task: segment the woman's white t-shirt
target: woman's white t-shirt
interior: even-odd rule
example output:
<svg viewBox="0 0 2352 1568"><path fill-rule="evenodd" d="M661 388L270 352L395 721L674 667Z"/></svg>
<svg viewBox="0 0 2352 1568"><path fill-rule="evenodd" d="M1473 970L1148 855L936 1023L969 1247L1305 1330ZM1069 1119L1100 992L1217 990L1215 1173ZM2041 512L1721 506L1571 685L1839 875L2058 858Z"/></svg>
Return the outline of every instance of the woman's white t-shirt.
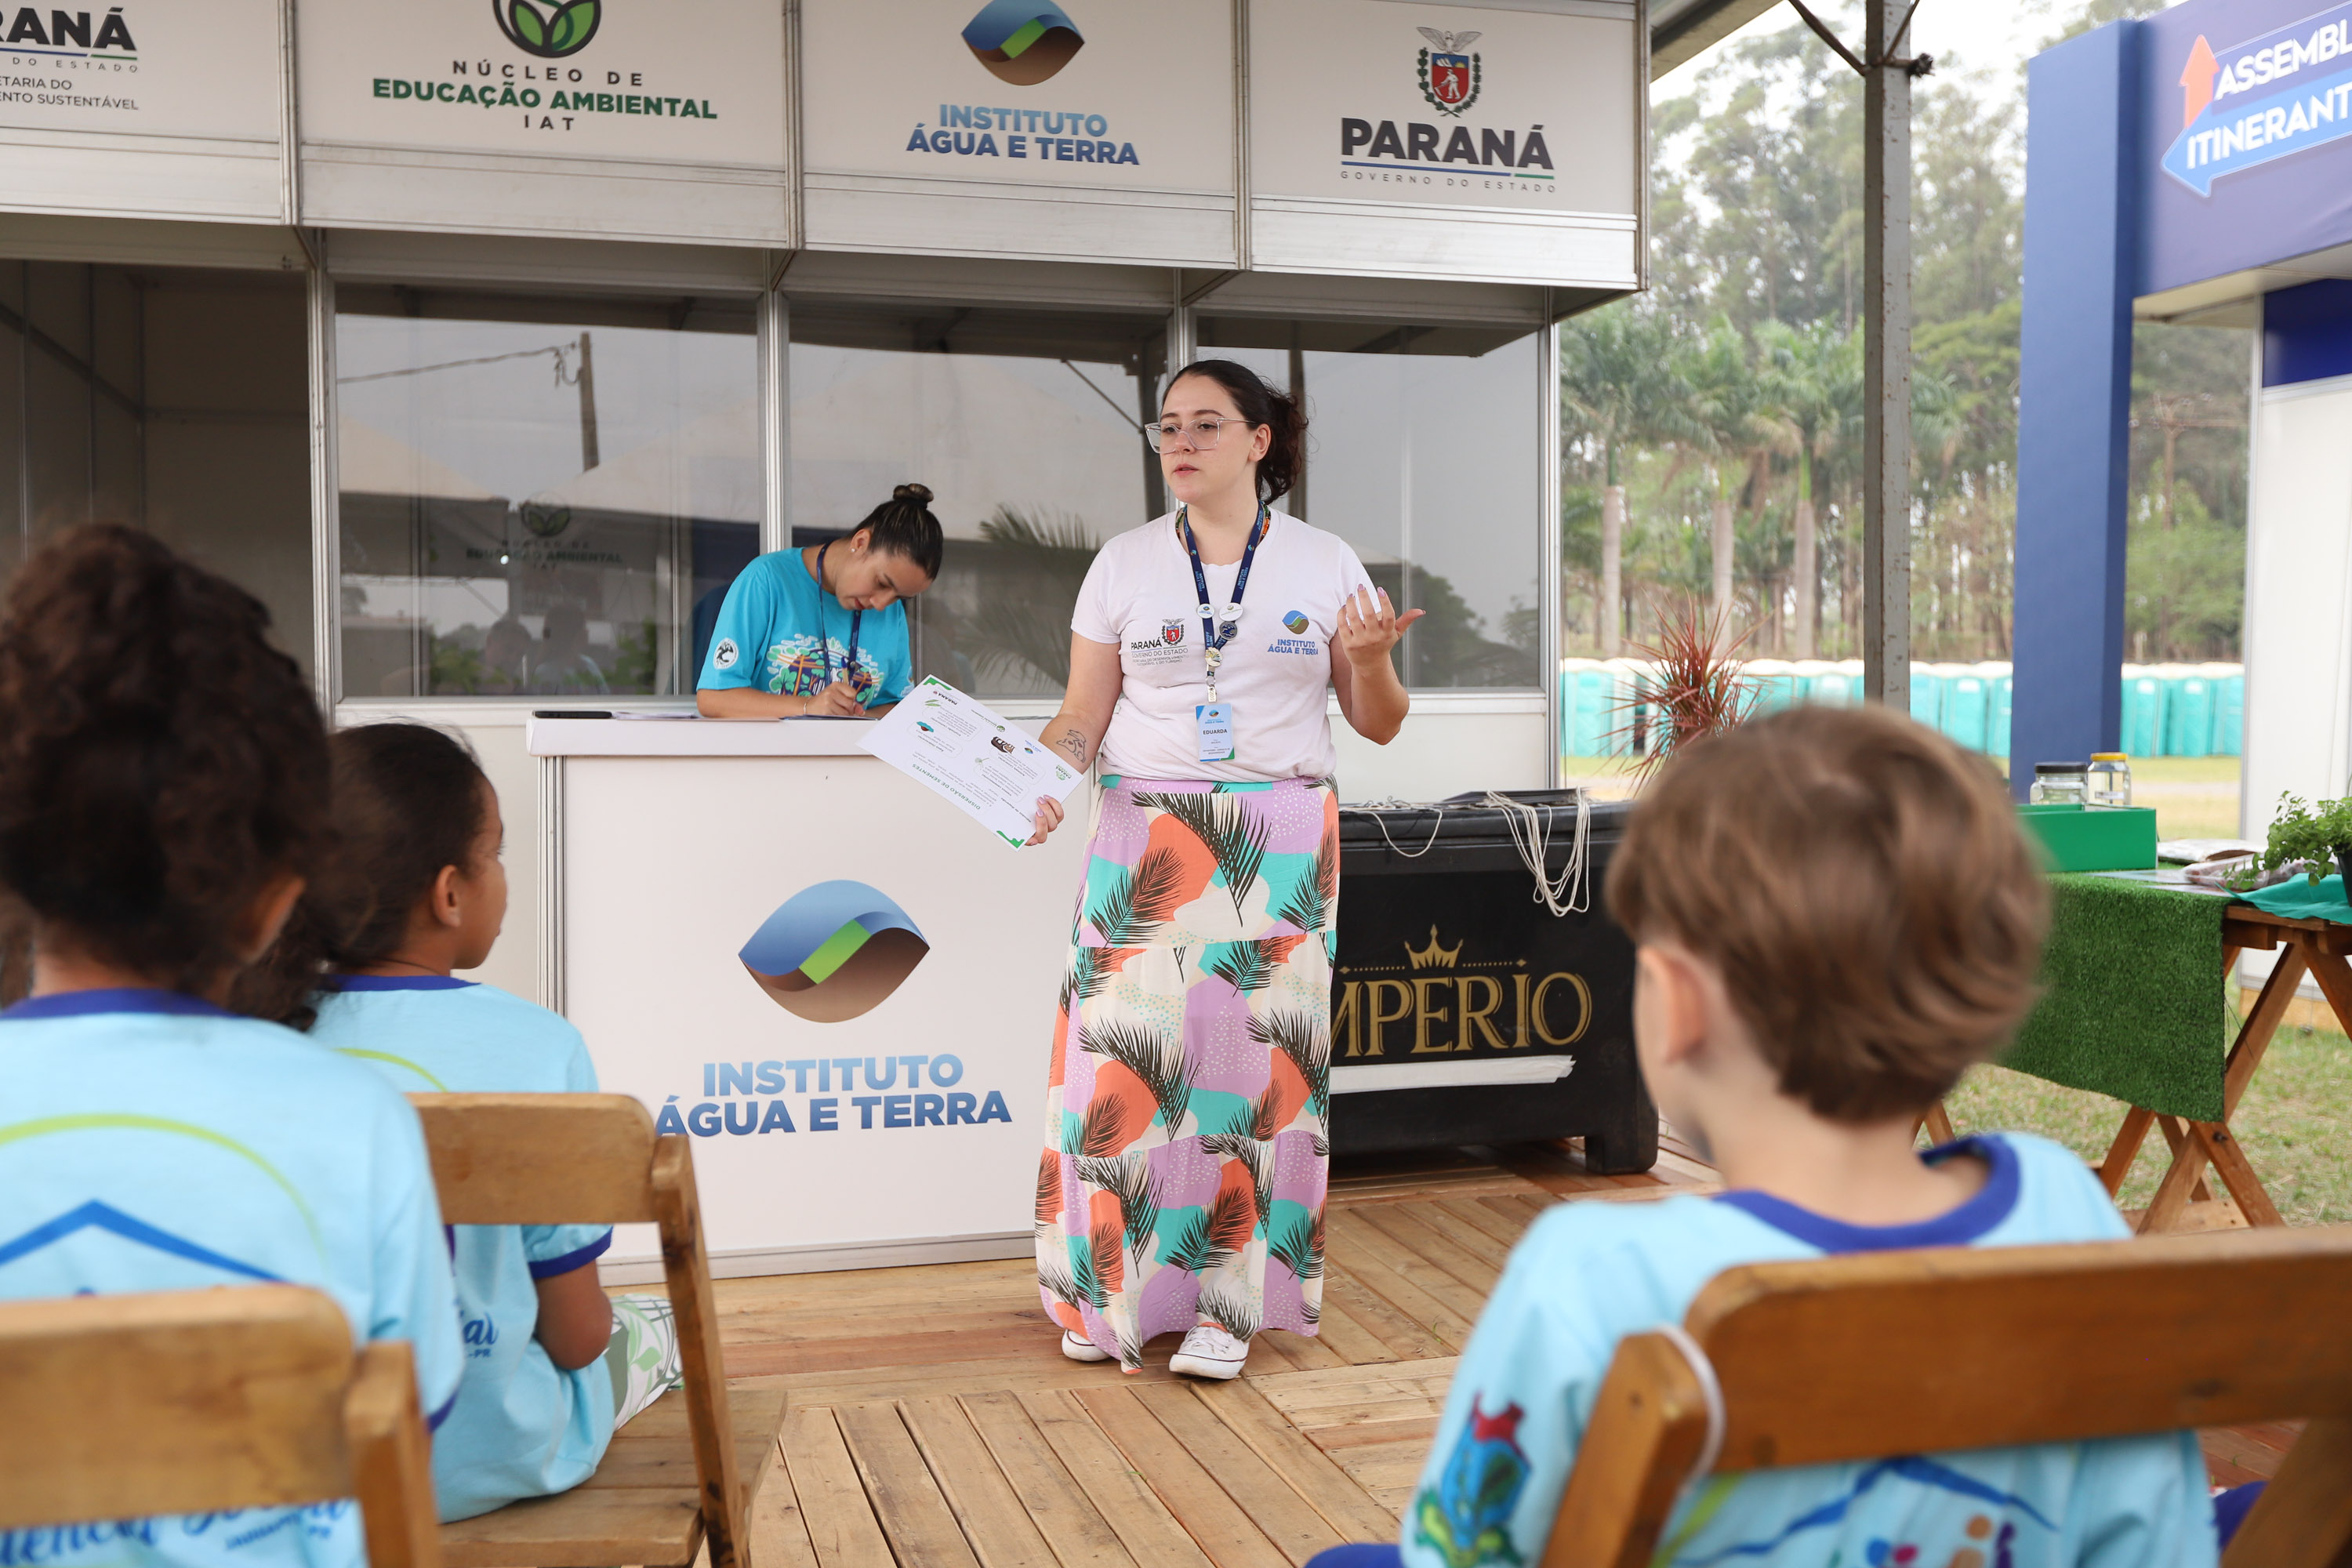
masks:
<svg viewBox="0 0 2352 1568"><path fill-rule="evenodd" d="M1099 751L1103 773L1146 779L1247 782L1331 775L1337 762L1326 710L1332 646L1343 601L1370 580L1351 547L1339 537L1276 511L1256 551L1237 628L1223 652L1217 695L1233 709L1234 755L1223 762L1201 761L1196 707L1207 700L1203 629L1191 563L1171 513L1108 541L1094 561L1073 609L1073 631L1090 641L1118 645L1123 675L1122 693ZM1212 605L1230 603L1237 563L1203 565Z"/></svg>

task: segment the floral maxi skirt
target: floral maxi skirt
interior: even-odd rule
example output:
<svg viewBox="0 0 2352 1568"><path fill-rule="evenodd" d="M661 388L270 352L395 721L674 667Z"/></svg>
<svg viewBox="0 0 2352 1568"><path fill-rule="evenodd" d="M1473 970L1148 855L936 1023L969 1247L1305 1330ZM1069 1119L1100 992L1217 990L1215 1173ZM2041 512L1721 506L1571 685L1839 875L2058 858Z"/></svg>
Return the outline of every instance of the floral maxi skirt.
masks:
<svg viewBox="0 0 2352 1568"><path fill-rule="evenodd" d="M1298 779L1255 784L1106 779L1055 1021L1035 1209L1040 1297L1052 1318L1138 1372L1148 1340L1209 1321L1244 1340L1265 1328L1315 1334L1319 1321L1328 1155L1329 976L1336 938L1339 808L1329 782Z"/></svg>

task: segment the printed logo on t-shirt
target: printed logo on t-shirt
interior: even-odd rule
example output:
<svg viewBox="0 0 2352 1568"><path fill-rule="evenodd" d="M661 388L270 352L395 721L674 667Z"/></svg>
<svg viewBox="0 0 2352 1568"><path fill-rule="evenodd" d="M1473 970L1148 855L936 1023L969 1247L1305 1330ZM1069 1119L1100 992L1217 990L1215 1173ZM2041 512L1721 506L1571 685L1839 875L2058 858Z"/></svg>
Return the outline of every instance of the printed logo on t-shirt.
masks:
<svg viewBox="0 0 2352 1568"><path fill-rule="evenodd" d="M1295 609L1284 613L1281 625L1294 635L1304 634L1309 624L1308 618L1301 612Z"/></svg>
<svg viewBox="0 0 2352 1568"><path fill-rule="evenodd" d="M711 658L714 668L721 670L731 669L740 659L740 648L735 640L730 637L719 640L712 649Z"/></svg>
<svg viewBox="0 0 2352 1568"><path fill-rule="evenodd" d="M765 688L772 693L786 695L811 695L824 690L833 671L846 668L847 649L840 638L829 638L821 646L816 638L803 635L782 638L769 649L765 662ZM881 686L883 672L871 652L862 647L857 650L856 668L846 670L854 690L862 703Z"/></svg>
<svg viewBox="0 0 2352 1568"><path fill-rule="evenodd" d="M1148 621L1133 626L1126 644L1126 664L1129 668L1158 667L1175 663L1182 658L1188 621L1180 616L1160 619L1155 635Z"/></svg>

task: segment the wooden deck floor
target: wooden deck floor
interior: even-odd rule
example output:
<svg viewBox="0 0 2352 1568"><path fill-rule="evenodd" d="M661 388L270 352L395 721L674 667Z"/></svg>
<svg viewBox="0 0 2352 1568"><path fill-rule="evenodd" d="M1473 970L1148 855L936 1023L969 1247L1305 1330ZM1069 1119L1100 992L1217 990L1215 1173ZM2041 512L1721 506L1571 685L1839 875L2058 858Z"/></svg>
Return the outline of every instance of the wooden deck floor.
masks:
<svg viewBox="0 0 2352 1568"><path fill-rule="evenodd" d="M1587 1173L1573 1144L1342 1163L1332 1182L1321 1336L1259 1335L1243 1379L1212 1385L1168 1373L1175 1335L1148 1345L1146 1371L1132 1376L1062 1358L1027 1259L722 1281L717 1286L730 1384L788 1388L792 1410L760 1496L751 1545L759 1568L1290 1568L1339 1542L1389 1539L1432 1436L1456 1358L1512 1244L1533 1217L1557 1200L1633 1201L1714 1189L1713 1172L1669 1138L1651 1175L1621 1179ZM2274 1472L2292 1429L2245 1428L2207 1436L2215 1481L2228 1484Z"/></svg>

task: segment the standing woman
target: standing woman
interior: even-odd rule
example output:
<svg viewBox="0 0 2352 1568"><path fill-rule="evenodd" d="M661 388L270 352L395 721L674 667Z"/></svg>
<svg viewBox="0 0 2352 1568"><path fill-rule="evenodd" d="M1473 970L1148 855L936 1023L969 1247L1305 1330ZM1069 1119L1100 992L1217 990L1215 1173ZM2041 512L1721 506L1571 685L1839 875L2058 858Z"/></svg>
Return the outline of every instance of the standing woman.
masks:
<svg viewBox="0 0 2352 1568"><path fill-rule="evenodd" d="M701 716L718 718L856 717L879 715L897 703L910 682L912 664L905 602L927 591L939 574L943 552L943 531L928 507L933 493L921 484L901 484L845 539L759 556L738 576L724 596L698 685L698 709Z"/></svg>
<svg viewBox="0 0 2352 1568"><path fill-rule="evenodd" d="M1410 705L1389 653L1417 611L1397 616L1346 542L1267 506L1301 477L1305 420L1299 405L1235 362L1208 359L1177 373L1150 437L1179 510L1106 543L1077 595L1066 700L1043 738L1082 768L1099 759L1102 792L1055 1023L1036 1205L1040 1291L1071 1359L1140 1370L1143 1344L1165 1331L1186 1332L1171 1369L1217 1380L1237 1376L1262 1328L1315 1334L1319 1318L1328 1142L1329 969L1336 941L1337 811L1326 687L1360 735L1384 745L1397 734ZM1059 803L1040 799L1034 844L1063 821Z"/></svg>

